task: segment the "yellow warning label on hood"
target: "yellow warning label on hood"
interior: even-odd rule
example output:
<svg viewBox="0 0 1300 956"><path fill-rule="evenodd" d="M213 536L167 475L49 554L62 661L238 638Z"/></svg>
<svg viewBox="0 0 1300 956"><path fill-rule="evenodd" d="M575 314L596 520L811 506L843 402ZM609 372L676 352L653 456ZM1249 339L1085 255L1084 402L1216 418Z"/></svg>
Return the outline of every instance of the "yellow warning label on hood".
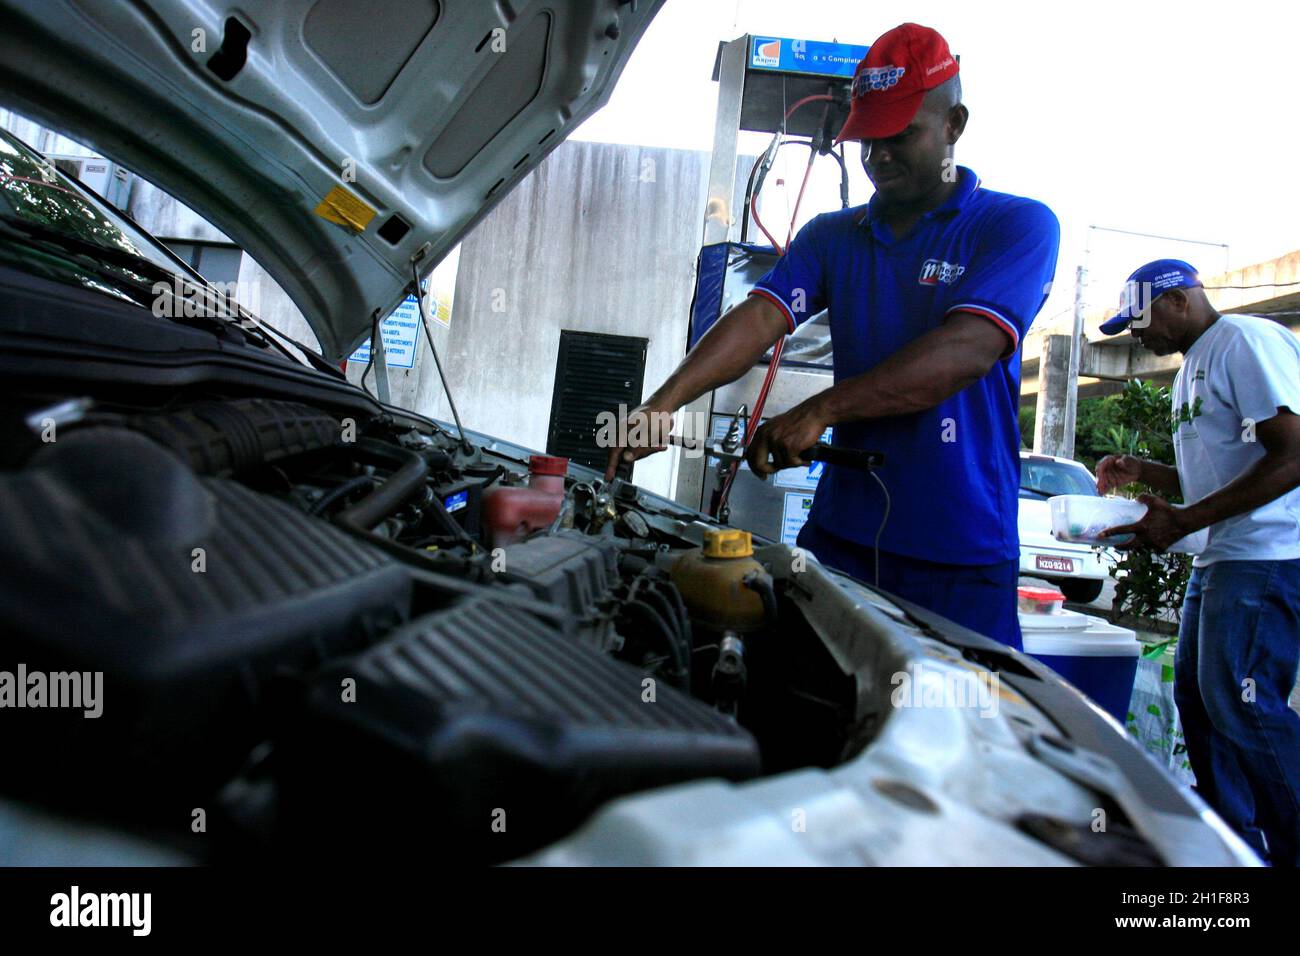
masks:
<svg viewBox="0 0 1300 956"><path fill-rule="evenodd" d="M378 212L357 196L340 186L334 186L313 212L329 221L344 226L361 233Z"/></svg>

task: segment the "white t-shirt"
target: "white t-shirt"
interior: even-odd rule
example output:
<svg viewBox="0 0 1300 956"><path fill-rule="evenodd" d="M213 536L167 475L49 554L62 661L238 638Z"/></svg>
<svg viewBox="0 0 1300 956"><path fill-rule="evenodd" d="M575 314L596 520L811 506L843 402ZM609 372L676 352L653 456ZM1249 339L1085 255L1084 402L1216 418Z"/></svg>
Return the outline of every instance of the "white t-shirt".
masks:
<svg viewBox="0 0 1300 956"><path fill-rule="evenodd" d="M1275 416L1283 406L1300 415L1300 340L1284 326L1255 315L1224 315L1214 322L1189 349L1173 384L1174 443L1177 467L1185 503L1192 504L1219 490L1264 457L1265 451L1254 434L1254 426ZM1300 492L1300 487L1258 508L1211 525L1207 549L1193 560L1196 567L1223 560L1285 560L1300 558Z"/></svg>

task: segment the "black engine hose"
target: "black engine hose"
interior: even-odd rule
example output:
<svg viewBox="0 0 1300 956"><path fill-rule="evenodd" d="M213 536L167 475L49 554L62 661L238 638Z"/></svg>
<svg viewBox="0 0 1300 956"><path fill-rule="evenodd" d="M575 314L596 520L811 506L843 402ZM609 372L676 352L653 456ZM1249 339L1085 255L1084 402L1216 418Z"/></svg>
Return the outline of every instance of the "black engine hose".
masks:
<svg viewBox="0 0 1300 956"><path fill-rule="evenodd" d="M755 571L745 576L742 580L743 585L758 594L762 601L766 623L771 626L777 622L778 614L776 595L772 578L767 573Z"/></svg>
<svg viewBox="0 0 1300 956"><path fill-rule="evenodd" d="M693 636L691 628L689 613L679 592L664 573L644 559L625 553L620 559L620 571L637 574L628 596L630 600L643 593L654 598L670 624L670 628L679 647L684 647L688 661L693 653Z"/></svg>
<svg viewBox="0 0 1300 956"><path fill-rule="evenodd" d="M683 685L689 679L689 670L679 643L669 624L657 610L648 603L639 599L626 601L624 606L629 609L634 609L641 613L665 639L668 645L669 655L672 659L677 678L673 683Z"/></svg>
<svg viewBox="0 0 1300 956"><path fill-rule="evenodd" d="M418 453L426 462L432 472L439 472L448 470L451 466L452 462L452 458L451 454L443 450L430 448L419 451Z"/></svg>
<svg viewBox="0 0 1300 956"><path fill-rule="evenodd" d="M681 624L681 630L686 646L691 654L694 655L694 637L688 610L678 588L670 582L666 582L665 592L669 597L677 612L678 619Z"/></svg>
<svg viewBox="0 0 1300 956"><path fill-rule="evenodd" d="M321 515L333 504L360 489L370 489L374 484L374 477L367 475L360 475L347 480L333 488L312 504L307 513L313 515Z"/></svg>
<svg viewBox="0 0 1300 956"><path fill-rule="evenodd" d="M682 621L673 602L664 592L657 581L647 578L648 584L640 591L638 596L642 599L652 599L654 604L668 623L674 639L681 647L684 643L689 650L689 645L682 627Z"/></svg>
<svg viewBox="0 0 1300 956"><path fill-rule="evenodd" d="M338 514L335 519L337 523L363 530L370 531L410 498L422 487L429 470L426 460L418 453L371 438L362 438L343 447L360 460L394 469L387 479L363 499Z"/></svg>

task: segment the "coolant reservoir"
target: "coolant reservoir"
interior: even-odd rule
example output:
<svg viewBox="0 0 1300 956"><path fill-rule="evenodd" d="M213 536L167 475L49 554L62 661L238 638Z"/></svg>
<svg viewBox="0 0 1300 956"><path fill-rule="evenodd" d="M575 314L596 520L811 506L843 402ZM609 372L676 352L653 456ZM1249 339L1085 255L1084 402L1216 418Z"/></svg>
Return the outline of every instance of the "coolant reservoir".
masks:
<svg viewBox="0 0 1300 956"><path fill-rule="evenodd" d="M704 532L704 548L690 550L681 555L672 566L671 579L681 593L692 619L709 626L741 632L755 630L765 622L762 598L743 583L745 576L755 573L765 574L762 565L753 558L751 535L746 531L730 529L711 529Z"/></svg>
<svg viewBox="0 0 1300 956"><path fill-rule="evenodd" d="M564 480L569 464L567 457L532 455L530 459L530 473L528 486L493 486L484 493L482 506L483 524L493 547L502 547L515 543L534 530L550 525L559 513L565 494Z"/></svg>

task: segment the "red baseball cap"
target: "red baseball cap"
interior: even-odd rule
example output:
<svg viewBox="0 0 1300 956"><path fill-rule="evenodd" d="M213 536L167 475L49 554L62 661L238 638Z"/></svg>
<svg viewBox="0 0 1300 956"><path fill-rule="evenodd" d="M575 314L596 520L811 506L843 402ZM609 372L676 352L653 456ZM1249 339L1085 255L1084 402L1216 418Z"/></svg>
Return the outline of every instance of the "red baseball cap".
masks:
<svg viewBox="0 0 1300 956"><path fill-rule="evenodd" d="M886 32L869 47L868 52L856 69L851 90L850 114L835 141L887 138L902 132L916 115L926 92L940 85L958 73L959 67L944 38L935 30L913 23L904 23Z"/></svg>

